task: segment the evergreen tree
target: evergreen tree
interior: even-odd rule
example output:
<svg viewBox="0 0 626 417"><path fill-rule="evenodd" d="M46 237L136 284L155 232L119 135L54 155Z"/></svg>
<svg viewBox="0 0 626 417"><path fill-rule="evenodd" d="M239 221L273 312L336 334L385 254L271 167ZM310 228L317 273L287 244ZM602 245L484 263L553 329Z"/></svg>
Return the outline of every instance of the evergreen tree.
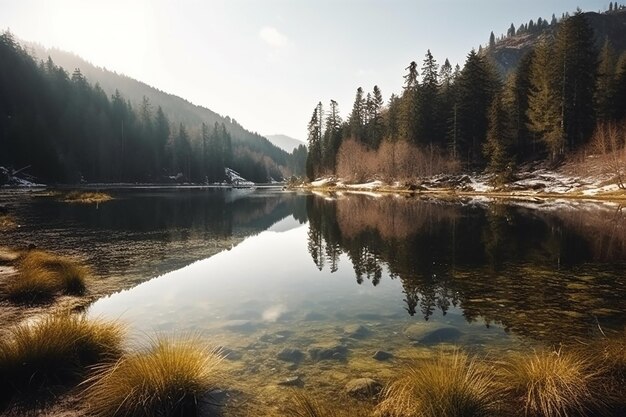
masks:
<svg viewBox="0 0 626 417"><path fill-rule="evenodd" d="M353 138L359 141L363 139L363 131L366 107L366 102L363 96L363 89L360 87L358 87L355 98L352 111L349 117L349 123L350 133ZM311 148L309 148L309 153L311 152Z"/></svg>
<svg viewBox="0 0 626 417"><path fill-rule="evenodd" d="M384 126L382 118L382 111L384 102L380 88L375 84L371 97L369 121L369 135L370 139L369 144L374 148L378 148L383 138L384 132Z"/></svg>
<svg viewBox="0 0 626 417"><path fill-rule="evenodd" d="M495 47L495 36L493 32L493 30L490 34L489 43L489 48L492 49Z"/></svg>
<svg viewBox="0 0 626 417"><path fill-rule="evenodd" d="M472 50L468 55L466 62L458 81L458 94L456 118L456 128L459 134L457 147L461 158L471 165L482 163L482 144L485 139L487 130L487 114L497 87L497 78L493 69L486 59ZM453 153L457 153L456 148Z"/></svg>
<svg viewBox="0 0 626 417"><path fill-rule="evenodd" d="M594 43L593 32L582 12L578 11L574 16L565 20L560 27L557 34L554 53L557 72L556 76L561 88L561 98L563 130L566 145L570 150L583 143L591 134L595 126L594 109L594 101L598 55Z"/></svg>
<svg viewBox="0 0 626 417"><path fill-rule="evenodd" d="M494 182L497 184L502 184L508 181L512 178L513 170L513 159L511 155L511 147L510 126L508 116L505 105L500 94L497 94L492 101L489 111L487 136L483 151L488 162L487 168L494 176Z"/></svg>
<svg viewBox="0 0 626 417"><path fill-rule="evenodd" d="M418 125L417 140L422 143L433 144L440 140L442 135L439 134L437 119L437 102L439 86L438 73L438 66L429 49L423 62L422 73L422 83L420 91L420 104L418 108Z"/></svg>
<svg viewBox="0 0 626 417"><path fill-rule="evenodd" d="M511 25L507 32L507 36L510 37L512 37L516 35L516 31L515 27L513 23L511 23Z"/></svg>
<svg viewBox="0 0 626 417"><path fill-rule="evenodd" d="M528 128L544 141L553 161L564 152L564 138L562 129L561 108L558 85L555 81L551 66L553 57L551 45L544 38L536 47L532 59L530 74L531 91L528 100Z"/></svg>
<svg viewBox="0 0 626 417"><path fill-rule="evenodd" d="M338 108L338 103L334 100L330 100L330 110L326 119L326 123L323 138L322 153L323 165L326 170L330 172L336 172L335 159L341 145L342 135L341 127L342 123Z"/></svg>
<svg viewBox="0 0 626 417"><path fill-rule="evenodd" d="M415 142L417 141L417 135L419 131L419 112L420 102L417 64L413 60L406 69L409 72L404 76L405 82L403 94L401 98L400 114L399 133L400 138L404 140Z"/></svg>
<svg viewBox="0 0 626 417"><path fill-rule="evenodd" d="M321 102L316 106L308 126L308 152L306 166L306 171L307 177L311 180L315 179L321 171L321 164L322 160L321 137L322 133L320 128L320 124L322 119L321 110Z"/></svg>
<svg viewBox="0 0 626 417"><path fill-rule="evenodd" d="M612 101L613 95L612 89L614 85L616 63L614 51L607 37L600 53L597 75L597 83L595 95L596 110L597 116L599 120L609 120L613 113L613 105Z"/></svg>

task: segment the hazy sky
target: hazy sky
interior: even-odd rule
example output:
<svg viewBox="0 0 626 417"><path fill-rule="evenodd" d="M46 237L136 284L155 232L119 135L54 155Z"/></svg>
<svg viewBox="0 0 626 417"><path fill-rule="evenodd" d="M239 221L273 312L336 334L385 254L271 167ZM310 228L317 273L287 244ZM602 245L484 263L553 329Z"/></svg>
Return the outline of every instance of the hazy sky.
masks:
<svg viewBox="0 0 626 417"><path fill-rule="evenodd" d="M0 0L0 29L9 28L19 38L74 52L95 64L127 75L236 119L246 128L264 134L282 133L304 140L306 136L306 125L317 102L338 101L343 117L350 111L357 86L370 91L375 84L379 85L386 100L391 93L401 91L404 69L411 60L421 61L429 47L440 64L448 57L453 64L463 64L466 55L472 47L487 43L490 32L504 33L513 21L516 27L522 22L574 10L578 6L587 11L606 10L609 1L587 0L360 0L271 0L179 1L117 0Z"/></svg>

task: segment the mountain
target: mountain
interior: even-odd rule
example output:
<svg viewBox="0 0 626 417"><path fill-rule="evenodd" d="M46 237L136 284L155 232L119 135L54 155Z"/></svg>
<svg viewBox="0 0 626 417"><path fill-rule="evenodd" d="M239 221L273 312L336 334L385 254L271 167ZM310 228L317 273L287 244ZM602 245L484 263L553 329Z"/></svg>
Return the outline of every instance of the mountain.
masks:
<svg viewBox="0 0 626 417"><path fill-rule="evenodd" d="M545 20L538 20L542 25L535 23L522 24L515 35L509 35L497 41L494 45L483 50L493 61L501 74L506 75L515 68L522 57L531 50L538 41L545 37L554 37L560 23L549 23ZM583 13L593 31L598 49L608 39L618 56L626 50L626 9L619 9L602 13L590 12Z"/></svg>
<svg viewBox="0 0 626 417"><path fill-rule="evenodd" d="M160 106L168 117L173 126L183 123L193 138L197 138L200 134L203 122L211 127L216 123L225 125L226 130L231 135L234 148L240 147L248 160L265 161L265 171L271 172L282 171L284 176L291 175L293 171L286 167L291 164L288 153L257 133L247 130L234 119L228 116L223 116L205 107L194 104L180 97L168 93L129 77L92 64L77 55L54 48L49 49L35 43L22 42L25 48L35 59L45 61L50 57L55 64L63 68L71 74L77 67L92 85L98 84L110 98L118 90L125 98L129 100L134 108L139 108L145 96L154 108ZM255 175L251 173L245 173L245 167L233 167L249 178Z"/></svg>
<svg viewBox="0 0 626 417"><path fill-rule="evenodd" d="M271 143L289 153L291 153L293 150L301 145L307 145L302 141L285 135L279 134L274 135L267 135L265 136Z"/></svg>

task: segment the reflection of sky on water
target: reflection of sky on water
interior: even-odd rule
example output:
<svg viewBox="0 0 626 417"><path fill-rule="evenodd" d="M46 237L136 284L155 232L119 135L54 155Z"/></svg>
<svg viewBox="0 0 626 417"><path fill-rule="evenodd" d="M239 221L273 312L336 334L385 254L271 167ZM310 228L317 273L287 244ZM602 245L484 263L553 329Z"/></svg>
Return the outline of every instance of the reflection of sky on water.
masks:
<svg viewBox="0 0 626 417"><path fill-rule="evenodd" d="M379 314L394 315L403 312L400 281L389 279L387 273L376 288L369 283L356 286L352 266L345 256L341 257L339 270L331 275L328 271L319 272L313 263L307 250L307 225L300 225L290 216L266 231L243 242L234 248L146 282L134 288L97 301L90 309L90 314L97 317L118 318L131 323L136 330L148 332L160 328L160 321L176 322L176 331L192 331L211 328L227 320L242 319L260 322L289 321L289 317L300 317L306 313L323 311L329 315L346 310L356 314L374 311Z"/></svg>

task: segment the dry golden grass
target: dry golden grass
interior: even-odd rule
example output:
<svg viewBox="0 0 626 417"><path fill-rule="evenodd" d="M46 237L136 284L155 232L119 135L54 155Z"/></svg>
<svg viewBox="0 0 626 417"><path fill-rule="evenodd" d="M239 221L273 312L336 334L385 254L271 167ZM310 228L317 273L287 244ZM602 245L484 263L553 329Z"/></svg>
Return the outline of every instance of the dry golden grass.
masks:
<svg viewBox="0 0 626 417"><path fill-rule="evenodd" d="M377 414L382 416L403 417L472 417L492 416L497 413L500 408L500 397L491 367L457 350L451 354L441 353L431 360L410 364L399 378L386 387L383 392L384 400L378 405Z"/></svg>
<svg viewBox="0 0 626 417"><path fill-rule="evenodd" d="M215 388L220 381L222 356L218 352L205 349L196 339L190 338L182 340L162 339L153 341L149 346L137 352L124 355L114 364L104 365L96 368L94 375L87 380L85 394L89 408L90 415L103 417L124 416L153 416L157 415L172 416L178 415L193 416L198 414L199 404L206 393Z"/></svg>
<svg viewBox="0 0 626 417"><path fill-rule="evenodd" d="M13 216L4 214L0 216L0 231L8 231L14 229L19 226L18 225L16 220Z"/></svg>
<svg viewBox="0 0 626 417"><path fill-rule="evenodd" d="M74 295L82 295L86 288L86 280L89 275L89 270L68 258L41 251L35 250L24 253L17 263L18 275L7 286L6 291L9 298L16 301L27 302L37 302L49 300L58 292Z"/></svg>
<svg viewBox="0 0 626 417"><path fill-rule="evenodd" d="M372 415L370 408L363 405L348 404L344 401L340 400L332 404L325 404L313 398L313 397L294 390L290 393L291 403L284 411L279 414L282 417L364 417Z"/></svg>
<svg viewBox="0 0 626 417"><path fill-rule="evenodd" d="M119 324L86 319L83 315L58 314L46 317L35 323L17 326L10 330L8 336L0 340L0 403L8 401L19 394L31 394L47 387L74 383L80 376L84 375L87 367L102 361L110 360L120 355L124 329Z"/></svg>
<svg viewBox="0 0 626 417"><path fill-rule="evenodd" d="M601 370L588 356L577 352L547 351L538 351L531 354L516 354L505 360L500 369L504 390L513 401L512 406L523 408L525 416L564 417L573 415L586 416L593 411L604 407L603 392L596 392L596 387L601 386L600 381Z"/></svg>
<svg viewBox="0 0 626 417"><path fill-rule="evenodd" d="M63 202L71 203L92 204L103 203L112 200L113 198L112 196L106 193L100 192L89 192L73 191L64 196Z"/></svg>

